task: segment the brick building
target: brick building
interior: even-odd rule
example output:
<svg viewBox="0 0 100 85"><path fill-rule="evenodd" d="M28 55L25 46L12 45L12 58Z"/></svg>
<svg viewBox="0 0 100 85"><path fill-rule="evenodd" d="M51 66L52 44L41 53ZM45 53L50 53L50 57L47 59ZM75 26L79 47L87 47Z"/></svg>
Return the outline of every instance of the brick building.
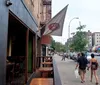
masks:
<svg viewBox="0 0 100 85"><path fill-rule="evenodd" d="M19 84L17 85L25 85L23 84L27 83L28 79L29 78L31 73L35 71L37 67L37 63L36 60L38 56L41 56L41 29L38 33L37 30L39 30L51 17L51 1L47 0L48 1L44 0L0 0L0 38L0 76L0 85L6 85L9 81L9 83L13 83L15 82ZM16 80L15 74L17 77L18 80ZM17 81L18 81L21 80L22 81L18 83ZM21 74L19 78L18 74ZM10 71L12 70L13 72Z"/></svg>

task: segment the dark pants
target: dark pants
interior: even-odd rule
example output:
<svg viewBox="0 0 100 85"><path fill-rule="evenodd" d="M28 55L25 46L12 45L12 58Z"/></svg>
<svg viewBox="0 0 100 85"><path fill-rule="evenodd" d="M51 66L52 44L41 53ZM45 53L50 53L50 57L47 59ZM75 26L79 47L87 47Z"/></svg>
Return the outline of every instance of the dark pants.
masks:
<svg viewBox="0 0 100 85"><path fill-rule="evenodd" d="M62 60L66 61L65 60L65 56L62 56Z"/></svg>

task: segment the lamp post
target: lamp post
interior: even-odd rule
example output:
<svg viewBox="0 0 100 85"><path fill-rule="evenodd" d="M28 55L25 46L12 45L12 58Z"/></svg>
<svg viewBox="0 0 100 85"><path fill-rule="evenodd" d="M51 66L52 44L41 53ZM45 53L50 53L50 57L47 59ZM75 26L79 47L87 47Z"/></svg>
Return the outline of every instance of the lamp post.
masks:
<svg viewBox="0 0 100 85"><path fill-rule="evenodd" d="M70 38L69 40L70 37L70 23L75 19L80 19L77 17L75 17L71 19L68 26L68 40L69 38L68 47L67 45L68 49L68 54L70 52L69 48ZM79 22L80 26L81 26L80 20Z"/></svg>
<svg viewBox="0 0 100 85"><path fill-rule="evenodd" d="M75 17L71 19L68 26L68 40L70 37L70 23L75 19L80 19L77 17ZM80 23L80 22L79 21L79 23Z"/></svg>

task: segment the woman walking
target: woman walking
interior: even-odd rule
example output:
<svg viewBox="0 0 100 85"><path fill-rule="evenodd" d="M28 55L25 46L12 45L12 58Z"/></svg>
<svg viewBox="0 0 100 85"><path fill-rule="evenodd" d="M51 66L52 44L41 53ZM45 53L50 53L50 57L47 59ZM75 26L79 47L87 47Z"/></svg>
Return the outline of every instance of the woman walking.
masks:
<svg viewBox="0 0 100 85"><path fill-rule="evenodd" d="M91 80L90 80L92 83L93 73L96 80L96 85L98 85L98 76L97 75L98 63L96 58L94 58L94 54L91 54L90 64L91 72Z"/></svg>

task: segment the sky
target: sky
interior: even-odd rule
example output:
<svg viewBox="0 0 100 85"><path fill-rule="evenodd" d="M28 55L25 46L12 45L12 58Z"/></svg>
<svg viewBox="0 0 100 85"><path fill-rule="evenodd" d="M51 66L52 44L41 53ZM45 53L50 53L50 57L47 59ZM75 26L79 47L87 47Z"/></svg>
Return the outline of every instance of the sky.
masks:
<svg viewBox="0 0 100 85"><path fill-rule="evenodd" d="M71 33L75 32L77 27L79 26L79 21L81 21L81 25L86 25L86 28L83 30L87 31L90 30L92 32L100 32L100 0L52 0L52 17L55 15L63 8L68 4L69 4L66 15L64 24L62 36L58 37L59 36L53 36L53 39L58 42L62 42L60 43L65 44L66 40L67 42L68 36L68 27L70 20L74 18L75 17L79 17L79 19L76 19L72 20L71 24L70 22L70 33ZM72 36L71 34L69 35Z"/></svg>

